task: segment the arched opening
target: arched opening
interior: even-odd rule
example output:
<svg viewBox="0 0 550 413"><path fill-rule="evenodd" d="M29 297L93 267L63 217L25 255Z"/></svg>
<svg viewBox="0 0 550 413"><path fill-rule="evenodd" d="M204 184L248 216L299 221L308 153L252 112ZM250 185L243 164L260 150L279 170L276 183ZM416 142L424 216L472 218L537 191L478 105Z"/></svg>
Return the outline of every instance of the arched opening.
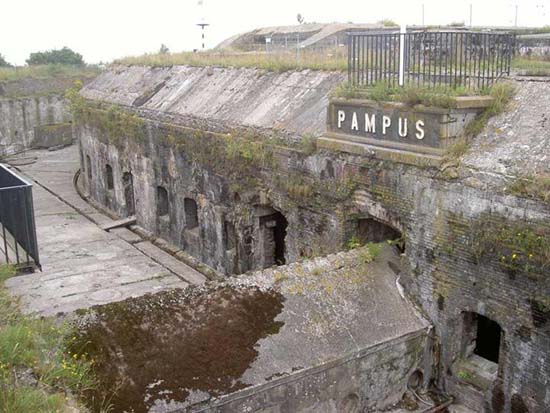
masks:
<svg viewBox="0 0 550 413"><path fill-rule="evenodd" d="M198 227L198 208L197 204L195 200L190 198L184 198L184 207L185 217L186 229L190 230Z"/></svg>
<svg viewBox="0 0 550 413"><path fill-rule="evenodd" d="M286 250L285 241L288 223L283 214L276 210L274 213L260 217L260 228L262 245L263 267L266 268L276 265L285 265L286 261L285 254Z"/></svg>
<svg viewBox="0 0 550 413"><path fill-rule="evenodd" d="M112 167L108 164L106 164L105 167L105 172L106 186L108 190L113 190L114 188L114 180Z"/></svg>
<svg viewBox="0 0 550 413"><path fill-rule="evenodd" d="M87 155L86 158L86 169L88 181L92 179L92 170L91 159L89 155Z"/></svg>
<svg viewBox="0 0 550 413"><path fill-rule="evenodd" d="M134 197L133 178L132 174L130 172L126 172L123 174L122 181L127 214L129 216L135 215L135 201Z"/></svg>
<svg viewBox="0 0 550 413"><path fill-rule="evenodd" d="M397 248L402 252L404 252L405 246L401 232L389 225L370 217L358 219L352 222L352 238L355 244L364 245L368 243L377 243L389 241L394 241Z"/></svg>
<svg viewBox="0 0 550 413"><path fill-rule="evenodd" d="M168 194L167 190L163 187L158 185L157 190L157 214L162 217L168 215L169 213L169 203Z"/></svg>

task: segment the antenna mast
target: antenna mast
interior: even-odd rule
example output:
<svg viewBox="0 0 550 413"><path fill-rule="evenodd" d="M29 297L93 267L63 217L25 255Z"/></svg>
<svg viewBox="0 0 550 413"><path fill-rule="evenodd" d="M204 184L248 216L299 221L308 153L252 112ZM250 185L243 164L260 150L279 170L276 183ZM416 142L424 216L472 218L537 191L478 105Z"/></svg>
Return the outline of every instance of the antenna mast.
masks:
<svg viewBox="0 0 550 413"><path fill-rule="evenodd" d="M206 23L205 14L204 4L204 0L198 0L198 5L201 10L201 14L202 16L199 23L197 23L197 26L201 27L202 46L202 50L205 50L205 27L209 26L209 23Z"/></svg>

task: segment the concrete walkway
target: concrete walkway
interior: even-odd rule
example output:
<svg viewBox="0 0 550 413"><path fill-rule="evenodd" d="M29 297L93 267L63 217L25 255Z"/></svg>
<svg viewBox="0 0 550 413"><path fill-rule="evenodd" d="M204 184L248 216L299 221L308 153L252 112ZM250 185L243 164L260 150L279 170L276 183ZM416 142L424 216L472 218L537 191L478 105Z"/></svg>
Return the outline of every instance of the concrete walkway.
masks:
<svg viewBox="0 0 550 413"><path fill-rule="evenodd" d="M107 232L98 227L113 220L96 210L79 196L73 185L73 177L79 167L77 145L57 151L32 151L9 161L33 182L33 193L38 243L43 271L10 279L6 283L11 293L20 297L23 311L45 315L53 315L142 295L149 292L156 292L176 287L184 288L190 284L202 284L206 277L127 229L121 228Z"/></svg>

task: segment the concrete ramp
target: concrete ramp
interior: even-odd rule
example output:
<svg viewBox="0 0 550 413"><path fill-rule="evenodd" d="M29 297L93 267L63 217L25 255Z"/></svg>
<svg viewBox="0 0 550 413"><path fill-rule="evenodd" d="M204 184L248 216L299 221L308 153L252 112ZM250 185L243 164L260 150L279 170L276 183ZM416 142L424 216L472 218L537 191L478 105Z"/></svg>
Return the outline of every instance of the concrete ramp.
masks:
<svg viewBox="0 0 550 413"><path fill-rule="evenodd" d="M6 283L11 293L19 297L24 311L44 315L70 312L76 310L177 287L184 288L191 284L202 284L205 280L204 276L153 245L138 249L142 239L128 230L106 232L97 224L112 225L114 221L96 210L80 198L73 185L73 177L78 168L78 153L75 145L56 152L40 151L26 152L25 159L12 158L11 163L15 165L32 181L38 244L44 271L9 279Z"/></svg>

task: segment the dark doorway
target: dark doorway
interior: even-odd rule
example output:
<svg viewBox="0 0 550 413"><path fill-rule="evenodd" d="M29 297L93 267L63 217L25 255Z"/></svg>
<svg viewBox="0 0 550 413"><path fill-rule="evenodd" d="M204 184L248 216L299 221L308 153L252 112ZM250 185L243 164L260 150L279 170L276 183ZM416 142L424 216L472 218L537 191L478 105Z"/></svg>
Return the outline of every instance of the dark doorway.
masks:
<svg viewBox="0 0 550 413"><path fill-rule="evenodd" d="M186 229L190 230L198 227L198 208L197 204L195 200L190 198L184 198L184 207L185 217Z"/></svg>
<svg viewBox="0 0 550 413"><path fill-rule="evenodd" d="M478 314L477 317L477 329L476 346L474 352L477 355L498 364L502 329L498 323L483 316Z"/></svg>
<svg viewBox="0 0 550 413"><path fill-rule="evenodd" d="M263 239L264 245L264 267L269 267L273 265L286 265L285 252L285 240L287 232L286 230L288 223L285 217L278 211L274 213L260 218L260 225L264 235Z"/></svg>
<svg viewBox="0 0 550 413"><path fill-rule="evenodd" d="M167 190L163 187L158 185L157 190L157 214L160 216L167 216L169 213L169 203L168 194Z"/></svg>
<svg viewBox="0 0 550 413"><path fill-rule="evenodd" d="M129 216L135 215L135 202L134 198L133 177L130 172L124 172L122 179L127 214Z"/></svg>
<svg viewBox="0 0 550 413"><path fill-rule="evenodd" d="M112 167L108 164L107 163L105 167L105 171L106 185L108 190L113 190L114 188L114 180Z"/></svg>
<svg viewBox="0 0 550 413"><path fill-rule="evenodd" d="M396 240L400 238L402 234L390 226L376 220L369 218L365 219L359 219L357 223L357 239L363 244L370 242L377 243L389 240Z"/></svg>

